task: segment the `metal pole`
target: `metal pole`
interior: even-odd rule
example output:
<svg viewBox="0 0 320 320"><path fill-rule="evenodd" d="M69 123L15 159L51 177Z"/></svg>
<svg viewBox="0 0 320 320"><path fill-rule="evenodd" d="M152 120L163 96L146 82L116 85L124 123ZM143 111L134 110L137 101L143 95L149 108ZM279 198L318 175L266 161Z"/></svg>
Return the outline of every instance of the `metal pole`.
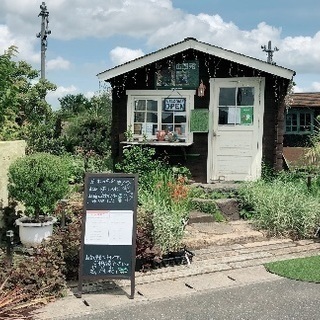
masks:
<svg viewBox="0 0 320 320"><path fill-rule="evenodd" d="M14 232L12 230L8 230L6 233L7 239L7 245L6 252L8 264L11 268L12 265L13 255L12 248L13 250L13 244Z"/></svg>
<svg viewBox="0 0 320 320"><path fill-rule="evenodd" d="M280 50L276 47L275 46L273 50L271 44L271 41L268 41L268 46L264 45L265 46L261 46L262 51L266 52L267 54L267 62L271 64L275 64L275 62L273 60L273 53L277 51L278 51Z"/></svg>
<svg viewBox="0 0 320 320"><path fill-rule="evenodd" d="M40 6L41 11L37 17L41 16L41 32L37 34L37 37L40 38L41 48L41 79L45 79L45 55L47 48L47 38L51 33L52 32L48 29L49 17L49 13L46 6L45 2L43 2Z"/></svg>

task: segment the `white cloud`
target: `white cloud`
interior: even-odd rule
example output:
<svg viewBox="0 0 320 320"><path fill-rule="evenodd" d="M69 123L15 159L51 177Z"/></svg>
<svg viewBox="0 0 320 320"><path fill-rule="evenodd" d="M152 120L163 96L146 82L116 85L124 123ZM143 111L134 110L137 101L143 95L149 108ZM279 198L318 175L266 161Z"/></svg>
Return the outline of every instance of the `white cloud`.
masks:
<svg viewBox="0 0 320 320"><path fill-rule="evenodd" d="M47 69L50 70L58 70L56 69L66 70L70 68L70 62L66 60L59 56L57 58L49 60L47 63Z"/></svg>
<svg viewBox="0 0 320 320"><path fill-rule="evenodd" d="M85 0L47 0L46 5L49 12L49 27L52 31L52 37L59 39L70 39L90 37L103 37L118 34L129 34L136 37L150 35L163 24L169 24L171 20L179 19L182 13L180 9L173 8L172 1L168 0L93 0L89 1ZM40 31L40 27L41 17L38 17L41 1L29 0L1 0L0 5L0 22L5 21L14 32L18 34L34 34Z"/></svg>
<svg viewBox="0 0 320 320"><path fill-rule="evenodd" d="M282 40L280 51L281 55L279 53L279 62L285 65L292 67L298 73L302 72L305 73L309 73L320 72L320 32L318 32L312 37L288 37Z"/></svg>
<svg viewBox="0 0 320 320"><path fill-rule="evenodd" d="M312 82L311 85L307 86L295 86L294 88L294 92L320 92L320 82Z"/></svg>
<svg viewBox="0 0 320 320"><path fill-rule="evenodd" d="M72 85L68 86L70 87L65 87L61 86L57 87L58 88L54 91L48 93L47 98L60 98L68 94L76 94L78 93L78 89L76 86Z"/></svg>
<svg viewBox="0 0 320 320"><path fill-rule="evenodd" d="M35 52L33 46L36 41L27 37L16 35L11 31L7 25L0 25L0 52L1 54L11 46L13 45L18 48L18 59L22 60L26 60L30 63L40 62L40 53Z"/></svg>
<svg viewBox="0 0 320 320"><path fill-rule="evenodd" d="M53 110L57 110L60 108L60 104L58 100L58 99L63 97L69 94L77 94L79 93L79 89L75 86L73 85L68 86L70 87L58 86L56 90L54 91L49 92L46 97L46 101L51 105Z"/></svg>
<svg viewBox="0 0 320 320"><path fill-rule="evenodd" d="M216 14L201 13L196 15L187 13L173 6L173 0L57 0L45 0L49 14L49 28L52 32L49 38L49 49L51 49L51 39L56 42L60 40L100 38L116 37L122 35L128 38L132 37L144 41L147 49L152 51L191 36L203 41L254 57L266 60L266 55L261 49L261 45L266 45L270 39L273 46L277 46L281 50L274 54L274 60L277 64L294 70L299 74L320 72L320 31L314 35L282 37L282 29L269 25L265 22L259 23L256 27L249 30L243 30L231 21L224 21L220 15ZM24 59L40 67L40 43L36 36L41 26L41 17L38 16L42 0L0 0L0 53L12 44L17 45L20 53L18 59ZM130 49L127 43L124 47L117 47L110 52L110 58L114 64L120 64L142 55L143 51L139 49ZM47 61L47 69L70 69L70 62L59 56ZM313 82L308 89L319 88L319 82Z"/></svg>
<svg viewBox="0 0 320 320"><path fill-rule="evenodd" d="M127 48L121 47L117 47L110 51L110 58L112 62L116 65L124 63L144 55L143 51L140 49L134 50Z"/></svg>
<svg viewBox="0 0 320 320"><path fill-rule="evenodd" d="M270 39L278 43L280 40L281 30L268 25L262 21L255 29L249 30L241 30L232 22L226 22L218 15L209 15L205 14L193 15L187 14L181 21L174 21L170 24L159 29L149 38L148 43L150 45L159 45L163 46L168 45L174 41L181 41L183 38L191 36L196 38L199 40L237 52L239 52L247 55L264 59L260 46L266 44ZM175 30L174 34L171 30Z"/></svg>
<svg viewBox="0 0 320 320"><path fill-rule="evenodd" d="M320 82L314 82L312 83L312 87L311 91L315 91L320 92Z"/></svg>
<svg viewBox="0 0 320 320"><path fill-rule="evenodd" d="M87 92L83 95L87 98L91 98L96 95L96 93L92 91L89 91Z"/></svg>

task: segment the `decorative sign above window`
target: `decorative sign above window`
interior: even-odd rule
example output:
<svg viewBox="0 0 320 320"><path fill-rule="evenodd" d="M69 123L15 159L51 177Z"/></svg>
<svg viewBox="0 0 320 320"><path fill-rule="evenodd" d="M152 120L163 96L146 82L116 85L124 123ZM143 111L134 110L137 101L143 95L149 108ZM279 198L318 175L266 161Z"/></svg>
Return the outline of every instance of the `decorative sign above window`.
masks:
<svg viewBox="0 0 320 320"><path fill-rule="evenodd" d="M176 63L170 68L160 68L156 71L155 76L155 85L156 89L180 88L183 89L196 89L199 84L199 61L185 61L180 63Z"/></svg>
<svg viewBox="0 0 320 320"><path fill-rule="evenodd" d="M165 98L164 101L164 111L182 111L182 112L186 110L186 99L184 98Z"/></svg>

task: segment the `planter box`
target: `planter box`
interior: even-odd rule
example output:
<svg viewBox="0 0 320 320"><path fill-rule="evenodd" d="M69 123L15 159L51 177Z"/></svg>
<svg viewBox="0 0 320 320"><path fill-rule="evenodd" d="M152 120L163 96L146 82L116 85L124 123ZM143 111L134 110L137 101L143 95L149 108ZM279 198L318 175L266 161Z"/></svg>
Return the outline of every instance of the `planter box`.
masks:
<svg viewBox="0 0 320 320"><path fill-rule="evenodd" d="M151 268L152 269L156 269L171 266L190 264L194 255L193 253L186 249L185 249L175 252L171 252L165 255L163 255L161 261L159 262L153 260L141 259L136 259L136 266L135 270L138 271L144 271Z"/></svg>

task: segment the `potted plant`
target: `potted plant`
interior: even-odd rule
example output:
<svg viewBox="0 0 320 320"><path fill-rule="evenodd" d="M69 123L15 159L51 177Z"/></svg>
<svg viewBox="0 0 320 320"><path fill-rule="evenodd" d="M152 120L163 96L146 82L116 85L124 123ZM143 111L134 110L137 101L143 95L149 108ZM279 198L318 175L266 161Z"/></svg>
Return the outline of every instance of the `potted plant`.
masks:
<svg viewBox="0 0 320 320"><path fill-rule="evenodd" d="M8 191L10 197L23 204L24 208L24 215L15 221L19 228L19 234L21 243L27 247L36 246L52 234L53 226L57 219L49 215L54 211L56 203L67 195L69 189L68 178L68 166L66 161L59 157L48 153L37 153L35 154L26 156L19 158L10 165L8 173Z"/></svg>

